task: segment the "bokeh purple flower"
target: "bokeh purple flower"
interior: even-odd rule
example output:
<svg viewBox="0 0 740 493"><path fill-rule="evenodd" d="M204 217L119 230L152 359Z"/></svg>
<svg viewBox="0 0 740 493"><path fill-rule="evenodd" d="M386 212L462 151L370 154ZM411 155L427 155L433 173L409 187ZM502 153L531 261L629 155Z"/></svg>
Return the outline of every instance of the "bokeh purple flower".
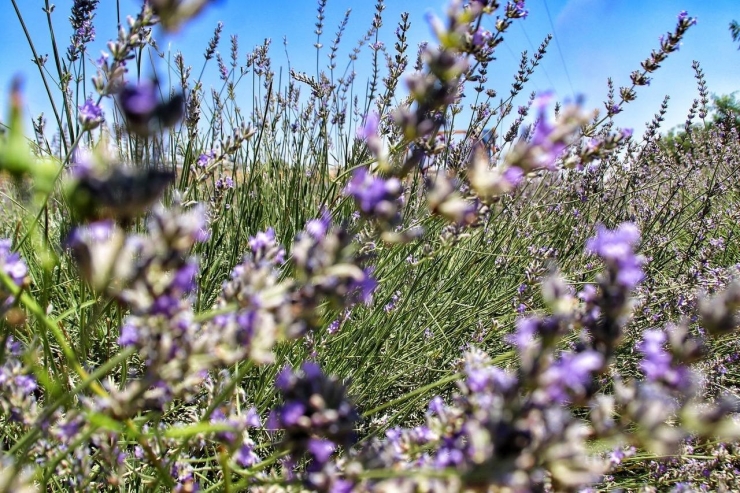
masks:
<svg viewBox="0 0 740 493"><path fill-rule="evenodd" d="M96 104L92 99L88 98L83 105L79 107L78 118L79 122L85 130L91 130L96 128L104 121L103 112L99 105Z"/></svg>

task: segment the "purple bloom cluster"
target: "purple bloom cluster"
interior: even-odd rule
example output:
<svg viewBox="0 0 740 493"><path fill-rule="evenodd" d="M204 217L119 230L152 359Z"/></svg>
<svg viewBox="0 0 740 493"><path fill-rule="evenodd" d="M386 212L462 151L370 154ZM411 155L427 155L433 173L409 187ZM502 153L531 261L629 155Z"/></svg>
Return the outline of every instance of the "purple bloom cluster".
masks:
<svg viewBox="0 0 740 493"><path fill-rule="evenodd" d="M386 179L371 175L366 168L358 168L345 189L347 195L353 197L361 213L366 216L395 225L400 221L398 200L402 191L402 186L399 180L394 177Z"/></svg>
<svg viewBox="0 0 740 493"><path fill-rule="evenodd" d="M346 226L332 227L330 214L325 211L320 218L308 222L304 231L297 236L292 249L292 262L295 272L296 286L292 296L295 313L299 314L296 320L301 322L293 328L303 334L308 328L319 327L319 321L315 318L320 298L327 299L336 309L343 309L358 303L368 303L377 286L377 282L372 275L372 267L361 267L365 260L362 256L356 254L352 242L352 236Z"/></svg>
<svg viewBox="0 0 740 493"><path fill-rule="evenodd" d="M25 285L28 272L28 268L26 264L22 259L18 253L11 251L11 240L7 239L0 239L0 268L10 279L16 286L21 287ZM7 293L0 291L0 300L3 304L3 309L14 303L14 297Z"/></svg>
<svg viewBox="0 0 740 493"><path fill-rule="evenodd" d="M216 303L216 307L221 308L232 307L227 313L220 314L207 324L210 332L218 337L210 342L225 362L236 362L246 357L258 363L273 361L272 349L277 340L284 337L292 322L290 307L290 283L280 283L278 269L285 261L285 250L276 240L274 230L269 229L264 232L259 232L248 240L251 252L246 255L244 261L233 269L230 279L223 285L221 295Z"/></svg>
<svg viewBox="0 0 740 493"><path fill-rule="evenodd" d="M667 387L685 391L690 390L692 383L692 379L688 367L681 365L677 365L672 354L671 354L663 348L667 340L665 332L660 330L649 330L642 333L643 341L636 347L643 355L643 359L639 365L648 382L663 382Z"/></svg>
<svg viewBox="0 0 740 493"><path fill-rule="evenodd" d="M32 426L41 410L38 405L34 392L37 388L36 380L23 363L22 345L13 337L9 336L5 344L4 353L4 359L0 367L0 417L8 424L14 423L26 426Z"/></svg>
<svg viewBox="0 0 740 493"><path fill-rule="evenodd" d="M28 272L28 267L17 252L11 252L11 240L7 239L0 239L0 267L7 276L19 287L23 285Z"/></svg>
<svg viewBox="0 0 740 493"><path fill-rule="evenodd" d="M137 85L130 85L123 88L119 93L118 100L121 109L125 117L129 130L141 136L147 136L153 131L172 126L178 123L184 113L184 97L180 94L174 94L168 101L162 101L159 92L159 86L152 81L148 81Z"/></svg>
<svg viewBox="0 0 740 493"><path fill-rule="evenodd" d="M104 120L103 112L99 105L95 104L92 99L88 98L83 105L79 107L78 118L79 122L85 130L91 130L98 127Z"/></svg>
<svg viewBox="0 0 740 493"><path fill-rule="evenodd" d="M277 376L275 384L284 401L282 405L272 411L268 421L267 429L283 432L282 447L290 451L293 464L305 456L311 459L308 470L307 483L316 486L327 481L322 473L337 446L350 447L356 439L355 428L359 416L354 405L347 396L345 386L334 377L327 377L316 363L305 362L298 371L286 368Z"/></svg>
<svg viewBox="0 0 740 493"><path fill-rule="evenodd" d="M609 230L602 226L598 226L596 236L588 241L586 247L588 251L601 257L616 274L615 281L626 289L634 289L644 277L642 269L643 259L634 254L633 248L640 240L640 230L632 223L623 223L615 230Z"/></svg>
<svg viewBox="0 0 740 493"><path fill-rule="evenodd" d="M227 416L222 408L218 408L211 414L210 421L213 424L226 425L232 430L216 433L215 439L223 444L231 451L233 451L233 458L238 465L245 468L250 467L256 464L261 460L255 451L255 444L248 434L248 429L255 429L261 427L261 422L258 414L256 408L251 408L244 414L233 416Z"/></svg>
<svg viewBox="0 0 740 493"><path fill-rule="evenodd" d="M95 40L95 30L93 24L95 13L99 0L75 0L71 10L70 21L73 32L71 39L71 43L67 50L67 56L71 63L78 60L85 51L86 45Z"/></svg>

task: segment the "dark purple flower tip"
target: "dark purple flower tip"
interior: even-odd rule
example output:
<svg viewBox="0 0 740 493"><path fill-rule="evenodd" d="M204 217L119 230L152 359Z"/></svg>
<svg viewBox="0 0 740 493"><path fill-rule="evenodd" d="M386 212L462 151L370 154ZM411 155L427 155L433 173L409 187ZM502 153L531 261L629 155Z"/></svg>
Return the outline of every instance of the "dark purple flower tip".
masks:
<svg viewBox="0 0 740 493"><path fill-rule="evenodd" d="M324 374L320 367L317 363L311 361L307 361L302 364L301 369L303 373L303 378L313 381L323 378Z"/></svg>
<svg viewBox="0 0 740 493"><path fill-rule="evenodd" d="M150 313L154 315L163 315L167 317L173 317L177 312L180 305L180 299L169 294L163 294L155 298L150 309Z"/></svg>
<svg viewBox="0 0 740 493"><path fill-rule="evenodd" d="M159 99L155 84L149 81L136 85L129 85L122 90L119 96L119 100L122 108L127 117L137 118L148 120L154 112L159 103Z"/></svg>
<svg viewBox="0 0 740 493"><path fill-rule="evenodd" d="M328 440L326 440L311 438L308 442L308 450L313 456L316 461L321 464L325 464L334 452L335 448L335 444Z"/></svg>
<svg viewBox="0 0 740 493"><path fill-rule="evenodd" d="M508 18L527 18L529 11L525 8L525 4L524 0L519 0L511 2L511 1L507 3L506 11Z"/></svg>
<svg viewBox="0 0 740 493"><path fill-rule="evenodd" d="M255 407L251 407L247 412L245 420L246 425L251 428L258 428L261 426L261 422L259 414Z"/></svg>
<svg viewBox="0 0 740 493"><path fill-rule="evenodd" d="M697 18L692 18L688 16L688 12L684 10L680 12L678 16L677 16L680 23L684 23L688 22L688 26L695 25L696 25L697 21Z"/></svg>
<svg viewBox="0 0 740 493"><path fill-rule="evenodd" d="M85 130L91 130L99 126L104 121L103 112L99 105L95 104L92 99L87 99L83 105L78 107L79 110L78 115L78 120Z"/></svg>
<svg viewBox="0 0 740 493"><path fill-rule="evenodd" d="M292 369L288 367L286 367L278 373L275 384L278 389L282 391L287 391L294 385L296 381L296 377Z"/></svg>
<svg viewBox="0 0 740 493"><path fill-rule="evenodd" d="M305 415L306 407L302 403L295 401L288 401L280 408L280 423L285 427L295 426L300 418Z"/></svg>
<svg viewBox="0 0 740 493"><path fill-rule="evenodd" d="M252 445L244 444L237 450L234 456L235 462L240 466L245 468L253 466L260 462L260 458L254 451Z"/></svg>
<svg viewBox="0 0 740 493"><path fill-rule="evenodd" d="M128 323L124 323L120 330L120 335L117 342L122 347L135 346L139 341L139 336L138 329L132 324Z"/></svg>
<svg viewBox="0 0 740 493"><path fill-rule="evenodd" d="M172 288L181 293L189 293L195 289L195 279L199 269L198 262L190 261L176 271L175 275L172 282Z"/></svg>
<svg viewBox="0 0 740 493"><path fill-rule="evenodd" d="M358 128L357 135L359 139L366 140L372 137L377 137L378 133L379 123L379 116L377 112L374 111L366 116L364 125Z"/></svg>
<svg viewBox="0 0 740 493"><path fill-rule="evenodd" d="M363 303L368 304L372 301L372 295L379 284L372 276L373 269L370 267L363 269L364 274L362 278L351 282L350 288L350 292L354 294L356 300Z"/></svg>
<svg viewBox="0 0 740 493"><path fill-rule="evenodd" d="M331 216L328 210L324 210L319 218L308 221L304 230L315 240L320 242L327 234L331 225Z"/></svg>

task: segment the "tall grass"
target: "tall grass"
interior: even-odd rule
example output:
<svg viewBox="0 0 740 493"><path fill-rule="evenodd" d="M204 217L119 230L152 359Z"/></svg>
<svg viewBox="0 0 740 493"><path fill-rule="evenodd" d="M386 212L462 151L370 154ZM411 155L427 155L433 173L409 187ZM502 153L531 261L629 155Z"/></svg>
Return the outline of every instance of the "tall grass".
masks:
<svg viewBox="0 0 740 493"><path fill-rule="evenodd" d="M549 37L532 57L524 53L508 97L500 99L484 84L501 33L524 14L521 1L500 7L500 33L479 32L478 16L452 8L438 34L445 50L414 54L406 42L410 16L399 19L394 52L379 50L384 4L379 0L371 27L353 53L369 52L372 75L363 94L351 68L340 74L335 61L314 76L273 67L268 42L243 55L234 35L228 61L216 54L224 30L220 24L207 44L203 67L193 69L180 53L160 53L154 39L190 16L179 2L153 1L119 33L117 53L97 68L83 48L65 58L50 10L51 59L38 64L54 112L53 130L36 121L32 142L19 133L21 90L13 90L8 134L0 148L0 167L10 179L4 186L2 233L27 264L27 274L18 282L4 269L2 412L5 458L0 485L5 490L150 490L204 491L351 490L510 488L514 491L673 487L682 482L717 490L736 484L733 406L721 407L720 396L737 392L734 278L737 268L739 140L736 129L707 124L706 86L697 62L698 100L675 147L666 146L660 135L664 104L641 138L615 127L612 116L624 110L692 23L686 15L617 97L611 82L604 116L557 105L555 123L540 96L522 93L548 47ZM433 425L476 396L471 376L485 358L529 383L518 388L535 408L541 377L571 350L581 355L608 314L602 298L590 298L586 286L598 284L601 297L621 288L607 254L600 262L584 248L602 225L614 231L628 221L642 233L634 247L644 258L644 280L621 302L613 355L604 350L605 363L563 403L537 404L565 410L580 423L596 405L596 390L619 396L619 384L646 380L640 349L646 331L674 323L687 329L684 340L669 342L674 365L692 363L697 385L665 419L687 434L675 439L658 424L648 430L638 411L617 408L610 417L625 429L580 437L592 458L612 459L586 474L576 455L517 463L507 438L478 431L496 444L485 459L443 463L451 445L413 437L425 426L444 437ZM359 415L348 425L331 413L312 432L288 427L285 405L311 385L315 395L344 402L342 381ZM132 113L121 94L120 63L126 57L129 82L152 76L145 68L162 55L169 61L169 73L157 73L158 106L145 131L133 132ZM347 186L361 168L386 183L398 178L399 196L382 199L398 207L397 214L368 213ZM541 332L541 374L528 367L530 354L509 337L524 320L554 320L563 327L555 338ZM275 338L272 358L228 334L234 329L219 316L257 313L260 337ZM149 187L154 171L173 170L172 184L160 195L163 208L141 215L128 209ZM503 190L476 182L474 167L483 160L486 173L518 168L524 176ZM107 102L104 124L94 129L79 113L92 84ZM75 243L74 234L100 218L117 222L104 240ZM344 448L335 461L303 446L318 435ZM125 164L128 191L109 199L109 170ZM176 291L172 277L197 259L194 289ZM277 262L276 245L254 246L259 232L274 228L275 243L288 246L286 263ZM96 2L76 2L78 31L92 18ZM379 286L360 301L355 283L370 271ZM183 95L181 121L171 126L164 105ZM215 62L222 84L207 90L202 76ZM312 230L326 213L335 227L318 240ZM532 421L530 433L552 433L552 450L569 441ZM181 304L162 312L152 307L168 293ZM333 55L344 41L345 17L329 49ZM411 96L398 92L404 76L413 72ZM317 363L323 375L297 370L305 360ZM694 399L707 414L688 422ZM117 234L137 240L131 257ZM522 426L512 409L499 422ZM318 44L321 40L325 2L319 2ZM203 225L193 212L195 203L206 205ZM496 136L487 150L481 140L487 128ZM459 122L465 104L472 104L471 121ZM473 101L460 98L464 81L475 95ZM330 259L325 271L301 264L307 263ZM79 202L84 183L92 192L91 202ZM441 413L434 402L437 395L452 404ZM601 322L587 318L595 305L602 308ZM142 339L126 345L128 326ZM246 424L252 408L263 424ZM701 343L703 360L688 350ZM343 434L355 431L357 446ZM379 131L368 129L377 114ZM8 253L1 264L15 265Z"/></svg>

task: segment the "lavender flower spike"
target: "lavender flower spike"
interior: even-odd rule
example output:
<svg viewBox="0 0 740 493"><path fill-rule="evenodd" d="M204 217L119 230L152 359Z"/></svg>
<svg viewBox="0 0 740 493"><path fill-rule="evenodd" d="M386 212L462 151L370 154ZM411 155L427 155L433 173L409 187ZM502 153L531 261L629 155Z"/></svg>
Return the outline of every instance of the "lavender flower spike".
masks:
<svg viewBox="0 0 740 493"><path fill-rule="evenodd" d="M79 122L85 130L91 130L97 128L104 120L102 109L95 103L89 97L82 106L79 106L78 119Z"/></svg>
<svg viewBox="0 0 740 493"><path fill-rule="evenodd" d="M597 227L597 235L587 241L586 250L603 258L606 263L617 271L616 281L628 290L634 288L644 277L642 270L643 258L634 254L633 247L640 241L640 231L633 223L623 223L615 230L609 230L601 226Z"/></svg>

